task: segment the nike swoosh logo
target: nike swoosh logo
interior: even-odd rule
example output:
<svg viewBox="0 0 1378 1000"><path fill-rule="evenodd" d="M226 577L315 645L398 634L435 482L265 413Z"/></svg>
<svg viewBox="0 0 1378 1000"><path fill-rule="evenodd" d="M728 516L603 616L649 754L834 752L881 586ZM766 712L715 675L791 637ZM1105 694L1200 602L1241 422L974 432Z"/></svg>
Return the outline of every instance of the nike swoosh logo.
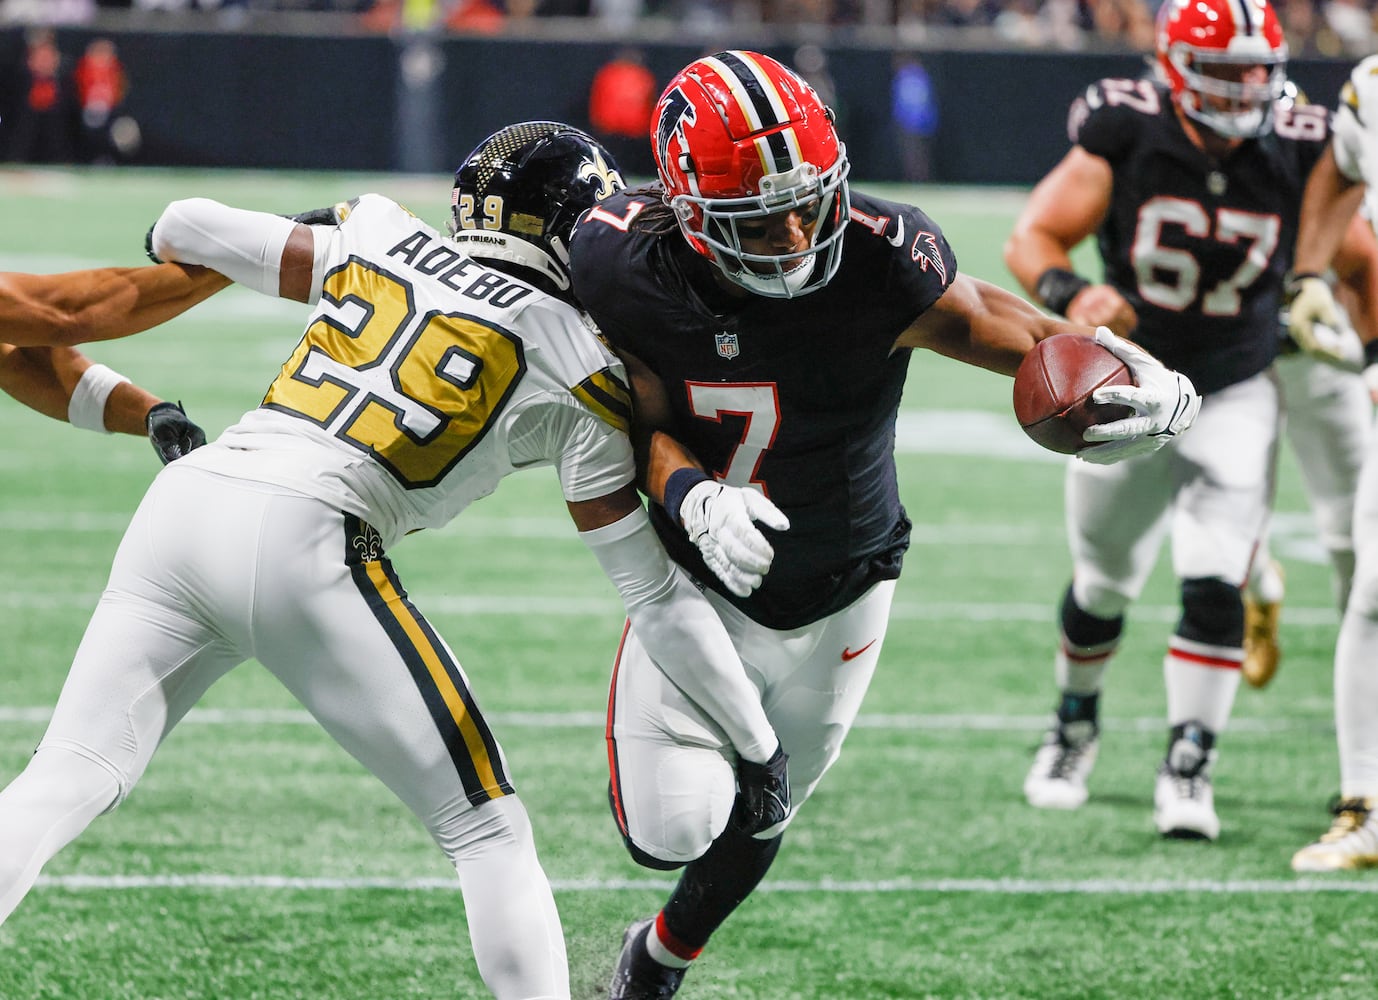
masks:
<svg viewBox="0 0 1378 1000"><path fill-rule="evenodd" d="M876 640L873 639L864 646L854 652L849 647L845 647L841 654L841 658L843 662L849 661L859 656L872 646Z"/></svg>
<svg viewBox="0 0 1378 1000"><path fill-rule="evenodd" d="M897 230L894 237L886 237L887 241L893 246L897 248L903 244L904 240L904 218L901 216L897 218Z"/></svg>

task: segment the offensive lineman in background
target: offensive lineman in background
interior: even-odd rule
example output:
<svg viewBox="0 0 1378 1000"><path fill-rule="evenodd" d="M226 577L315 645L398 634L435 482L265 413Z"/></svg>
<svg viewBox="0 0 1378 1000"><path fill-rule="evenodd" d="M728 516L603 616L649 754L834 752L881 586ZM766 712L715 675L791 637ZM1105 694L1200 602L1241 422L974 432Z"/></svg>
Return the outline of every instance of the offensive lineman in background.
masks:
<svg viewBox="0 0 1378 1000"><path fill-rule="evenodd" d="M1378 866L1378 688L1378 454L1378 435L1372 435L1361 473L1355 512L1356 562L1354 584L1341 623L1335 654L1334 677L1335 719L1340 770L1340 792L1330 829L1314 843L1301 848L1290 861L1298 872L1323 872ZM1297 289L1289 310L1292 333L1299 342L1311 336L1314 324L1333 326L1337 318L1333 298L1321 275L1334 257L1339 238L1367 195L1371 220L1378 190L1378 59L1375 55L1358 63L1344 86L1334 120L1332 140L1307 185L1296 251ZM1372 391L1378 394L1378 340L1370 339L1364 344L1364 376Z"/></svg>
<svg viewBox="0 0 1378 1000"><path fill-rule="evenodd" d="M1083 804L1099 744L1099 696L1105 671L1121 640L1127 607L1139 596L1169 531L1182 611L1163 660L1169 733L1154 785L1154 825L1163 836L1214 840L1220 831L1210 776L1237 689L1243 657L1243 587L1269 512L1280 416L1278 388L1270 369L1279 347L1278 319L1305 179L1324 147L1328 116L1324 108L1281 106L1287 53L1281 26L1266 0L1166 0L1159 11L1157 55L1161 79L1102 79L1072 105L1068 126L1074 147L1034 191L1006 246L1005 262L1027 291L1051 309L1079 322L1105 324L1128 335L1192 379L1205 398L1192 434L1151 455L1109 468L1069 462L1065 506L1074 575L1062 598L1055 672L1059 695L1054 720L1025 779L1024 796L1035 807L1073 809ZM1107 279L1096 285L1071 271L1070 250L1096 232Z"/></svg>
<svg viewBox="0 0 1378 1000"><path fill-rule="evenodd" d="M230 280L208 269L172 264L130 268L101 268L52 274L0 273L0 389L34 410L82 429L150 436L161 460L165 463L206 442L204 432L189 420L179 404L164 402L103 364L94 363L72 345L127 337L169 320L228 285Z"/></svg>
<svg viewBox="0 0 1378 1000"><path fill-rule="evenodd" d="M624 371L573 304L564 248L578 213L622 185L610 156L588 135L558 123L534 122L505 128L478 146L455 174L451 241L381 195L366 195L310 224L194 198L168 206L149 236L151 253L208 266L257 291L317 305L300 342L259 405L212 443L166 467L149 488L123 540L42 742L25 770L0 793L0 923L17 907L50 856L127 796L163 739L213 682L252 655L274 674L332 735L415 813L458 872L479 974L499 1000L564 1000L570 993L559 915L502 752L452 651L409 600L385 551L410 531L443 525L517 468L554 465L574 523L625 601L629 618L661 669L720 726L743 761L739 818L746 831L780 821L779 788L759 764L780 755L779 742L720 620L689 580L668 561L636 492ZM716 527L732 531L719 561L733 592L748 594L769 567L771 550L745 513L748 506L784 527L767 501L725 486L716 497Z"/></svg>

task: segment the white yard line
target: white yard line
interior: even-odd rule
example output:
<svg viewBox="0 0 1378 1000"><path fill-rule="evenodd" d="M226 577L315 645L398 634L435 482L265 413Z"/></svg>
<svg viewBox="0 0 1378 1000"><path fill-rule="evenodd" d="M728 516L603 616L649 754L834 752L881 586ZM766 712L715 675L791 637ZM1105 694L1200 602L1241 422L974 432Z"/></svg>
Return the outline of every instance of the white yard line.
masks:
<svg viewBox="0 0 1378 1000"><path fill-rule="evenodd" d="M1265 880L1207 880L1197 879L1140 881L1109 879L1067 880L986 879L898 879L880 880L783 880L762 882L757 893L890 894L955 893L1010 895L1161 895L1184 894L1232 895L1324 893L1378 893L1378 880L1365 879L1357 881L1306 878ZM36 884L39 888L78 891L140 890L157 889L341 891L378 890L407 891L459 891L457 878L343 878L202 874L157 876L93 875L40 876ZM675 883L670 880L591 879L555 880L550 881L556 892L614 892L671 889Z"/></svg>
<svg viewBox="0 0 1378 1000"><path fill-rule="evenodd" d="M887 731L974 731L1019 733L1040 732L1048 726L1049 715L862 713L855 722L855 728ZM303 709L228 709L192 708L182 721L181 725L318 725L313 717ZM574 711L566 712L485 712L485 718L497 727L534 729L601 728L607 723L602 712ZM1290 732L1326 732L1334 730L1327 713L1326 717L1234 718L1230 720L1230 733L1272 735ZM46 724L52 713L51 706L0 706L0 724ZM1107 717L1100 720L1103 728L1110 731L1159 732L1164 728L1163 717Z"/></svg>
<svg viewBox="0 0 1378 1000"><path fill-rule="evenodd" d="M427 615L612 618L623 616L622 604L615 598L573 598L534 596L527 594L468 596L440 596L415 593L417 605ZM1046 603L931 602L899 601L892 605L891 616L895 620L993 622L1035 622L1053 624L1056 617L1056 594ZM0 610L31 610L92 609L100 595L95 592L46 593L31 591L0 591ZM1283 612L1283 624L1288 627L1337 627L1338 613L1331 607L1287 605ZM1137 605L1130 614L1135 621L1170 623L1180 618L1181 610L1175 606Z"/></svg>

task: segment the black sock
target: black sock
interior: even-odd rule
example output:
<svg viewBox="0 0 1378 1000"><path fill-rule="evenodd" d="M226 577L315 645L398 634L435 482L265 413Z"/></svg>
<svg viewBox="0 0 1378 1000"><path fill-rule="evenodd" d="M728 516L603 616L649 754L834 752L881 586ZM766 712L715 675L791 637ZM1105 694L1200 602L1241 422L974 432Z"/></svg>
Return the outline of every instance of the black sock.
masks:
<svg viewBox="0 0 1378 1000"><path fill-rule="evenodd" d="M769 869L778 851L782 835L766 841L741 834L729 826L702 856L684 867L679 881L662 911L667 929L684 945L693 949L701 949L712 934L754 889Z"/></svg>
<svg viewBox="0 0 1378 1000"><path fill-rule="evenodd" d="M1065 724L1077 722L1098 722L1098 706L1099 692L1079 695L1064 691L1061 695L1060 701L1056 711L1059 722Z"/></svg>

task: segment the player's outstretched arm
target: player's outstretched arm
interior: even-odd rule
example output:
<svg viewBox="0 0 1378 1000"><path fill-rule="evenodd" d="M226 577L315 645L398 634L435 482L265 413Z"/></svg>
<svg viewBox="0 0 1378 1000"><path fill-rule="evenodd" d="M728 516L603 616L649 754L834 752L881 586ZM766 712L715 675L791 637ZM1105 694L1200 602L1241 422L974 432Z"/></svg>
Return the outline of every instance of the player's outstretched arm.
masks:
<svg viewBox="0 0 1378 1000"><path fill-rule="evenodd" d="M45 415L87 430L144 435L149 414L161 407L172 406L103 365L94 363L79 351L69 347L20 347L0 343L0 388L14 399ZM205 442L204 432L181 413L183 453Z"/></svg>
<svg viewBox="0 0 1378 1000"><path fill-rule="evenodd" d="M240 284L264 294L313 303L319 295L324 258L325 240L317 245L312 226L269 213L235 209L207 198L194 198L174 202L167 207L147 235L147 249L152 259L207 266Z"/></svg>
<svg viewBox="0 0 1378 1000"><path fill-rule="evenodd" d="M780 744L761 704L760 693L750 681L719 617L686 575L675 568L660 542L634 487L630 483L616 492L594 500L568 503L570 514L589 548L621 595L631 623L643 645L664 674L723 728L741 758L761 765L771 761Z"/></svg>
<svg viewBox="0 0 1378 1000"><path fill-rule="evenodd" d="M7 343L17 346L69 346L80 343L113 339L137 333L173 318L231 283L227 278L204 268L168 264L129 268L102 268L43 275L10 272L0 274L0 327Z"/></svg>
<svg viewBox="0 0 1378 1000"><path fill-rule="evenodd" d="M953 359L1012 376L1026 353L1039 341L1058 333L1092 334L1092 329L1049 316L1018 296L988 282L959 273L942 297L911 324L897 340L895 347L926 348Z"/></svg>

